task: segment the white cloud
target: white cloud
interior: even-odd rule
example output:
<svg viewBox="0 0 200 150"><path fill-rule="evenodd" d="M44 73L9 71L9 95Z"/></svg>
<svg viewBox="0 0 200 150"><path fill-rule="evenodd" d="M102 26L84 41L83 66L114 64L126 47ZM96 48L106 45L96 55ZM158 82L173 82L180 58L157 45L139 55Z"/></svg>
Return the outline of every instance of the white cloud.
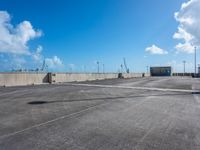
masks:
<svg viewBox="0 0 200 150"><path fill-rule="evenodd" d="M30 53L29 48L27 44L30 40L41 36L42 34L43 33L39 30L36 30L34 29L29 21L24 21L19 24L15 27L11 24L11 18L9 14L5 11L0 11L0 52L3 53L21 54L25 55L29 55Z"/></svg>
<svg viewBox="0 0 200 150"><path fill-rule="evenodd" d="M25 64L27 63L25 59L24 58L17 55L12 55L12 65L14 69L19 68L17 69L21 68L19 69L25 69Z"/></svg>
<svg viewBox="0 0 200 150"><path fill-rule="evenodd" d="M58 70L64 67L63 63L59 57L55 56L51 57L53 58L47 58L45 59L46 65L47 65L49 69L53 69Z"/></svg>
<svg viewBox="0 0 200 150"><path fill-rule="evenodd" d="M157 54L161 55L168 54L168 52L160 48L155 45L150 46L152 47L147 47L145 50L145 51L150 53L153 54Z"/></svg>
<svg viewBox="0 0 200 150"><path fill-rule="evenodd" d="M33 59L38 62L41 62L43 58L42 53L41 55L43 48L43 47L39 45L37 49L36 48L36 52L32 54Z"/></svg>
<svg viewBox="0 0 200 150"><path fill-rule="evenodd" d="M43 63L43 60L45 60L46 64L51 71L58 70L62 70L64 66L61 60L61 59L56 56L54 56L51 58L46 58L46 60L42 54L43 48L43 47L39 45L35 51L31 51L27 43L31 40L41 36L42 32L39 30L35 30L29 21L24 21L15 26L11 24L11 18L10 14L6 11L0 11L0 69L2 70L6 70L6 71L14 69L24 69L33 70L37 68L41 68Z"/></svg>
<svg viewBox="0 0 200 150"><path fill-rule="evenodd" d="M149 57L145 55L143 57L145 58Z"/></svg>
<svg viewBox="0 0 200 150"><path fill-rule="evenodd" d="M75 64L68 64L69 68L74 69L75 68Z"/></svg>
<svg viewBox="0 0 200 150"><path fill-rule="evenodd" d="M184 28L178 27L178 32L176 32L173 36L174 39L183 39L187 42L191 41L194 37L183 29Z"/></svg>
<svg viewBox="0 0 200 150"><path fill-rule="evenodd" d="M177 53L181 52L190 53L194 53L194 47L189 43L178 43L175 47L177 51Z"/></svg>
<svg viewBox="0 0 200 150"><path fill-rule="evenodd" d="M183 40L183 43L180 43L175 47L179 53L180 52L192 53L194 52L194 48L192 48L192 45L199 46L200 46L200 25L199 27L200 21L200 0L190 0L187 2L182 4L182 5L179 11L174 14L175 18L179 23L178 30L173 36L174 40L175 39Z"/></svg>

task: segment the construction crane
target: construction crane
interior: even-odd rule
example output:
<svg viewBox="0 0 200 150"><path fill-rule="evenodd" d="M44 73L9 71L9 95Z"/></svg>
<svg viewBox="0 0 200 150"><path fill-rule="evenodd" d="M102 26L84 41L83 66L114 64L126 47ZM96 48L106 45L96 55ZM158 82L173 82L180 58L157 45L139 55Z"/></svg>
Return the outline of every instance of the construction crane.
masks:
<svg viewBox="0 0 200 150"><path fill-rule="evenodd" d="M130 71L128 67L127 68L126 60L127 59L123 58L124 62L124 66L125 66L126 73L129 73Z"/></svg>
<svg viewBox="0 0 200 150"><path fill-rule="evenodd" d="M43 64L41 70L41 71L45 71L48 67L45 60L44 59Z"/></svg>

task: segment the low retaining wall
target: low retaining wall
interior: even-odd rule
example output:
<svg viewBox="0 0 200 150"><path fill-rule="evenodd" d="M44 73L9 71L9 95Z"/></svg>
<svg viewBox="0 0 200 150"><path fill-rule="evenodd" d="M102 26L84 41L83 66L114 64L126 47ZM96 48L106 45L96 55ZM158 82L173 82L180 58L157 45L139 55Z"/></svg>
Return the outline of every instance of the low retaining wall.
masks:
<svg viewBox="0 0 200 150"><path fill-rule="evenodd" d="M112 73L106 74L100 74L90 73L86 74L76 73L71 74L69 73L55 73L57 74L52 74L52 78L50 82L53 82L51 83L56 82L54 83L63 82L68 82L79 81L100 80L107 79L118 78L118 74L113 74L115 73L111 74Z"/></svg>
<svg viewBox="0 0 200 150"><path fill-rule="evenodd" d="M47 73L0 73L0 86L7 86L24 85L29 85L36 84L47 83L49 82L48 75Z"/></svg>
<svg viewBox="0 0 200 150"><path fill-rule="evenodd" d="M0 86L10 86L25 85L29 85L47 83L59 83L66 82L81 81L98 80L109 79L118 78L118 73L107 73L103 74L91 73L31 73L21 72L17 73L16 72L12 73L0 73ZM123 77L126 78L142 77L145 75L141 73L130 73L128 74L123 74Z"/></svg>
<svg viewBox="0 0 200 150"><path fill-rule="evenodd" d="M173 73L172 76L190 76L190 77L194 76L194 73Z"/></svg>

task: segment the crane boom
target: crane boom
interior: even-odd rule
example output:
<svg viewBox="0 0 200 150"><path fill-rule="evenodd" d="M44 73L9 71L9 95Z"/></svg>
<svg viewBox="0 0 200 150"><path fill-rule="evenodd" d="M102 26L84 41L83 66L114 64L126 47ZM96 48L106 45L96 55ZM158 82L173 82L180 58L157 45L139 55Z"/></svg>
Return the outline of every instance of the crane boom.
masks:
<svg viewBox="0 0 200 150"><path fill-rule="evenodd" d="M122 60L124 60L124 64L126 71L126 73L129 73L129 68L127 66L125 58Z"/></svg>
<svg viewBox="0 0 200 150"><path fill-rule="evenodd" d="M48 64L47 66L46 62L44 58L42 66L41 71L47 71L48 69Z"/></svg>

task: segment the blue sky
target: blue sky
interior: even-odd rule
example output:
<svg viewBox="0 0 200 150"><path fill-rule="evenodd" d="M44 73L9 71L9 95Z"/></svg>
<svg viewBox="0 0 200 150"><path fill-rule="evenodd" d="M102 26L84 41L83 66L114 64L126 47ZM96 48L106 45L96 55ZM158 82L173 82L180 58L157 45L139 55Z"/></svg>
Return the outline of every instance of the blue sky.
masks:
<svg viewBox="0 0 200 150"><path fill-rule="evenodd" d="M143 0L53 0L49 1L33 0L1 0L0 11L6 12L10 16L9 25L12 25L12 29L8 29L11 35L18 36L20 34L29 35L24 42L20 42L20 48L15 48L16 44L6 45L0 45L0 51L1 63L0 67L1 71L7 71L13 68L17 69L40 68L44 59L47 59L49 70L56 71L69 71L71 67L75 71L83 71L83 70L95 72L97 69L95 62L99 60L101 68L104 63L106 72L115 72L119 70L121 62L122 64L125 56L129 69L135 72L146 72L146 66L171 65L178 71L182 71L182 61L186 60L187 71L193 71L193 52L183 48L183 44L187 43L192 43L182 33L177 30L179 26L187 33L197 38L199 36L189 30L181 19L186 17L182 15L185 10L180 6L185 2L188 8L192 9L193 5L188 3L191 1L197 1L198 5L200 0L151 0L153 1ZM31 26L35 34L27 34L23 27ZM22 23L23 29L20 33L16 32L20 23ZM174 12L179 12L179 18L174 17ZM0 43L5 43L6 39L0 39ZM181 42L182 44L179 48L174 48ZM179 34L173 39L175 33ZM4 12L0 17L5 16Z"/></svg>

